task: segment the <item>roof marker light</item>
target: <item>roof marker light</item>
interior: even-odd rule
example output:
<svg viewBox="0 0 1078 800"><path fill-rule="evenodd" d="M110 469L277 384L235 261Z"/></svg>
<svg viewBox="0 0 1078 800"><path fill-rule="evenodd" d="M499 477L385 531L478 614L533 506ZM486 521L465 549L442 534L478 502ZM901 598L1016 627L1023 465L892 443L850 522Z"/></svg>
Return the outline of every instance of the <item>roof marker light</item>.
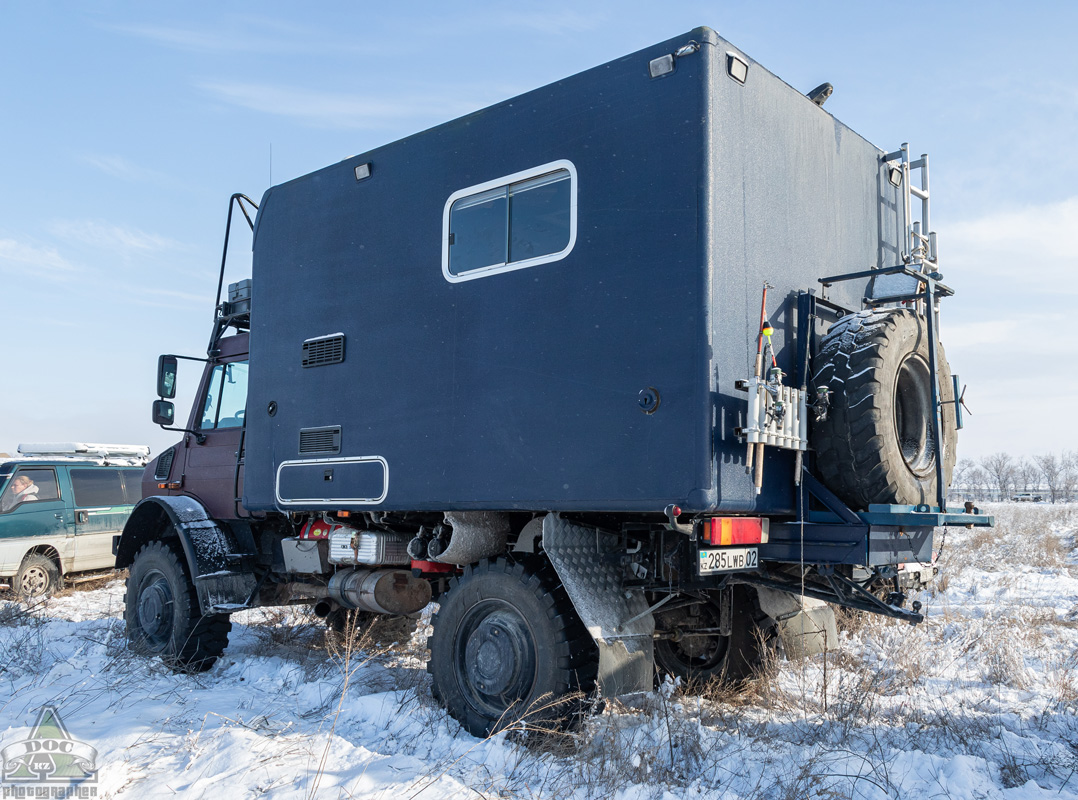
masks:
<svg viewBox="0 0 1078 800"><path fill-rule="evenodd" d="M739 83L744 84L746 83L749 66L746 61L736 54L732 52L727 52L727 71L730 77Z"/></svg>
<svg viewBox="0 0 1078 800"><path fill-rule="evenodd" d="M667 54L654 59L649 62L649 71L650 77L654 79L673 72L675 68L675 62L673 54Z"/></svg>

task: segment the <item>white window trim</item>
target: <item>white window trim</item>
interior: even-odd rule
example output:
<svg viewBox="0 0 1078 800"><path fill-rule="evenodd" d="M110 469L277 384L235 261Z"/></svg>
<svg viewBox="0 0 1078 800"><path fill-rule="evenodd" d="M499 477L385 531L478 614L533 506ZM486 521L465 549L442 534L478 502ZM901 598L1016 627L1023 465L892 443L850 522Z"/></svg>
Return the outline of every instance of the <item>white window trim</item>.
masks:
<svg viewBox="0 0 1078 800"><path fill-rule="evenodd" d="M562 159L459 190L450 195L444 207L442 237L442 270L444 278L451 283L458 283L535 266L563 259L573 250L577 236L577 203L578 181L576 169L572 162ZM458 275L452 274L449 269L449 248L450 212L453 205L459 199L526 180L562 169L568 171L570 178L570 233L568 245L558 252L519 261L494 265L469 271Z"/></svg>

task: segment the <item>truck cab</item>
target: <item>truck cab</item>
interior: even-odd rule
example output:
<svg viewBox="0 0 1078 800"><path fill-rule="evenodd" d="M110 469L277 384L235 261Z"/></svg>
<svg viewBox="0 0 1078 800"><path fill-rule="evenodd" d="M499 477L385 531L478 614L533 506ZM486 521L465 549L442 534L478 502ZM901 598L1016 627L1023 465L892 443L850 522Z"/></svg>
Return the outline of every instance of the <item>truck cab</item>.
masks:
<svg viewBox="0 0 1078 800"><path fill-rule="evenodd" d="M243 487L243 455L248 379L248 333L244 332L220 338L215 355L206 361L194 405L191 410L182 440L165 451L150 464L143 479L143 494L186 495L199 502L216 518L229 518L239 515L237 510Z"/></svg>

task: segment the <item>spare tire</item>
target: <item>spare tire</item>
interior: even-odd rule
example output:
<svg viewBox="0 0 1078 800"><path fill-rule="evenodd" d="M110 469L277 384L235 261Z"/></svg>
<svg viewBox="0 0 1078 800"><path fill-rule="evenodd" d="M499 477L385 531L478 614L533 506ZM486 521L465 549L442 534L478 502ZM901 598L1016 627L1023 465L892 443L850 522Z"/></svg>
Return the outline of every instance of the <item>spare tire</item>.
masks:
<svg viewBox="0 0 1078 800"><path fill-rule="evenodd" d="M824 483L854 510L865 510L871 504L936 505L936 461L942 459L945 491L950 482L956 456L956 433L951 374L941 345L936 345L942 418L942 455L936 452L926 320L908 308L863 311L845 316L829 328L816 359L815 386L829 389L830 406L826 419L814 424L812 443L816 452L816 469Z"/></svg>

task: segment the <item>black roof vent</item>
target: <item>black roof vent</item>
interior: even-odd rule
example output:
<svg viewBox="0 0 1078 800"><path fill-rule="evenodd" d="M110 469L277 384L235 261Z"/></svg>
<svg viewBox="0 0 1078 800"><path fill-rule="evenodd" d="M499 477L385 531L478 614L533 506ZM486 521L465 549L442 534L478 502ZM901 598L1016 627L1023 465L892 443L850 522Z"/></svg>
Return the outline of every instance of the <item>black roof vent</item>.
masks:
<svg viewBox="0 0 1078 800"><path fill-rule="evenodd" d="M344 348L345 338L342 332L326 336L317 337L304 341L302 348L303 353L302 364L304 368L340 363L344 361Z"/></svg>

